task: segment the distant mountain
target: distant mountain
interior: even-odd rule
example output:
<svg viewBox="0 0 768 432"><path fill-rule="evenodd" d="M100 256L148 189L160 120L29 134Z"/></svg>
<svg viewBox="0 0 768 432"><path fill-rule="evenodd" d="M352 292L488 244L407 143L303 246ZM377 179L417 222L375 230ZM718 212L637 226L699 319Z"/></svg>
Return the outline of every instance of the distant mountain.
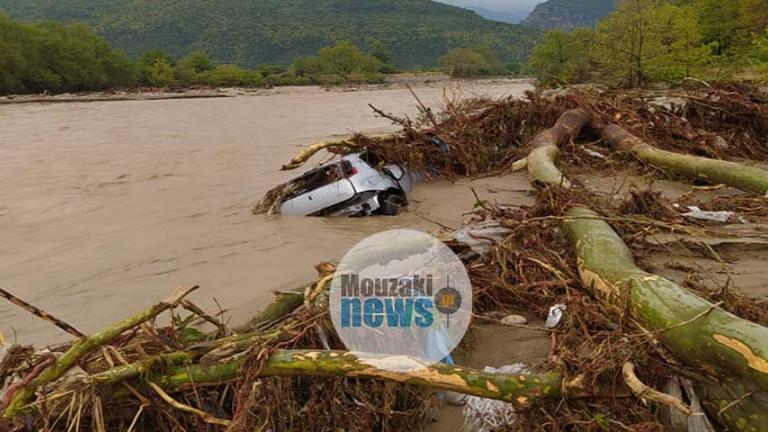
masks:
<svg viewBox="0 0 768 432"><path fill-rule="evenodd" d="M615 9L616 0L549 0L539 4L521 24L543 31L558 29L569 31L577 27L592 27L601 19L607 15Z"/></svg>
<svg viewBox="0 0 768 432"><path fill-rule="evenodd" d="M504 61L524 61L539 37L539 32L520 26L487 20L468 10L427 0L0 0L0 11L5 11L13 18L24 20L52 19L69 22L81 21L90 25L117 47L134 57L150 49L160 49L178 57L194 50L204 51L215 60L250 67L263 63L289 64L297 57L315 53L318 49L342 40L349 40L362 48L385 45L397 66L405 68L434 66L442 55L451 48L488 44L498 51Z"/></svg>
<svg viewBox="0 0 768 432"><path fill-rule="evenodd" d="M519 13L501 11L488 9L479 7L468 7L466 8L475 12L479 15L487 19L495 21L510 23L517 23L523 20L528 14L523 12Z"/></svg>

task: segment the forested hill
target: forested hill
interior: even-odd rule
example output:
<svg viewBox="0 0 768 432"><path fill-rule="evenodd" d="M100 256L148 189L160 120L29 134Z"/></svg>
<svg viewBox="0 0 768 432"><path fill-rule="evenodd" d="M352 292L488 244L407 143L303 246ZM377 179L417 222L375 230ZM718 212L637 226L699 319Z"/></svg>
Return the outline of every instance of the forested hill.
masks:
<svg viewBox="0 0 768 432"><path fill-rule="evenodd" d="M546 30L560 29L570 31L577 27L591 27L614 10L617 0L549 0L539 4L521 24L540 30Z"/></svg>
<svg viewBox="0 0 768 432"><path fill-rule="evenodd" d="M81 21L90 25L117 47L134 57L153 49L160 49L177 58L193 50L205 51L216 61L250 67L263 63L289 64L297 57L315 53L320 48L342 40L348 40L364 49L371 47L386 48L397 66L407 68L434 66L439 58L450 48L485 45L494 48L504 61L525 61L539 35L536 31L520 26L486 20L471 11L426 0L85 0L0 0L0 10L19 20L41 20Z"/></svg>

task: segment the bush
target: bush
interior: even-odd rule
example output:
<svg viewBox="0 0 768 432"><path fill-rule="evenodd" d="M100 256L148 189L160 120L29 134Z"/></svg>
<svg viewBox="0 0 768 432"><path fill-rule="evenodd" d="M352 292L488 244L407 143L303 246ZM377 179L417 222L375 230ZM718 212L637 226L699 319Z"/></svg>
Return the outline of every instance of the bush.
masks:
<svg viewBox="0 0 768 432"><path fill-rule="evenodd" d="M264 82L261 75L255 72L242 69L233 65L221 65L197 75L196 79L197 83L214 87L224 86L227 87L245 87L262 86Z"/></svg>
<svg viewBox="0 0 768 432"><path fill-rule="evenodd" d="M379 83L384 81L383 73L389 73L393 72L393 67L384 63L373 55L367 54L349 42L343 41L331 47L322 48L316 56L301 57L295 60L290 70L290 74L299 77L306 77L312 82L323 85L330 85L341 84L345 82L360 83Z"/></svg>
<svg viewBox="0 0 768 432"><path fill-rule="evenodd" d="M470 49L464 48L456 48L448 51L439 61L440 67L446 72L455 77L469 77L495 74L500 72L498 65L493 64L486 59L482 54Z"/></svg>
<svg viewBox="0 0 768 432"><path fill-rule="evenodd" d="M155 87L167 87L175 85L176 83L173 66L169 61L163 58L158 58L155 62L147 67L145 78L148 85Z"/></svg>

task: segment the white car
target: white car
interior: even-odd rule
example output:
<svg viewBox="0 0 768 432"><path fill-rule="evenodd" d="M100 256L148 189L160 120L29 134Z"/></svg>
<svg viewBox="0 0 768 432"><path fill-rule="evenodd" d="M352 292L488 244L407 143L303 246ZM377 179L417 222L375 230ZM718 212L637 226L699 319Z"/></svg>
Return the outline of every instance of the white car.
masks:
<svg viewBox="0 0 768 432"><path fill-rule="evenodd" d="M410 171L399 165L381 165L375 156L368 152L348 155L322 165L287 183L288 193L283 200L280 210L284 215L315 216L367 216L377 214L391 216L397 215L400 210L408 205L407 194L425 176Z"/></svg>

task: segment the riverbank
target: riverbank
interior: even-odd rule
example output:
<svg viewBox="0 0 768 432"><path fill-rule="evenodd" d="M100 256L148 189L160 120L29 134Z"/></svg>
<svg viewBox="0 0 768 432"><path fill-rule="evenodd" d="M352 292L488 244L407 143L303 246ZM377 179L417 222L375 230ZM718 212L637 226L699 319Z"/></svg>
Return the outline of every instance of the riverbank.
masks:
<svg viewBox="0 0 768 432"><path fill-rule="evenodd" d="M388 76L384 84L344 84L329 86L317 86L313 85L301 86L280 86L268 88L258 87L228 87L214 88L200 87L178 88L141 88L92 92L51 94L25 94L0 96L0 105L35 103L105 102L118 101L142 101L188 99L222 98L244 96L260 96L286 92L302 88L321 88L328 92L372 91L390 89L401 89L411 86L421 88L432 88L446 86L454 86L515 85L534 85L535 80L528 78L493 77L470 79L454 79L447 75L434 73L412 73Z"/></svg>

